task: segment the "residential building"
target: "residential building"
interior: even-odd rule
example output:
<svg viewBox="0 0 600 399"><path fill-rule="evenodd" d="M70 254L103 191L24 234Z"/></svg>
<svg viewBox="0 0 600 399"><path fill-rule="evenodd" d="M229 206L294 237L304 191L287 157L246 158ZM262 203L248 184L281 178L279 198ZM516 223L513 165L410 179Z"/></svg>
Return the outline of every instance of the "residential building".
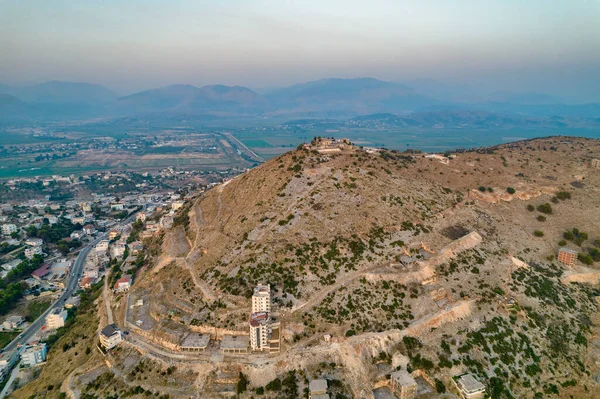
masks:
<svg viewBox="0 0 600 399"><path fill-rule="evenodd" d="M119 293L122 292L126 292L130 289L132 282L132 277L129 275L125 275L118 280L117 281L114 286L114 290Z"/></svg>
<svg viewBox="0 0 600 399"><path fill-rule="evenodd" d="M268 350L269 346L268 342L271 334L270 319L268 312L258 312L252 314L250 318L250 341L252 350L259 351Z"/></svg>
<svg viewBox="0 0 600 399"><path fill-rule="evenodd" d="M136 220L144 222L146 221L147 217L148 216L146 212L139 212L136 216Z"/></svg>
<svg viewBox="0 0 600 399"><path fill-rule="evenodd" d="M65 310L60 308L56 308L49 313L46 317L46 326L48 330L54 330L63 327L68 316L68 312Z"/></svg>
<svg viewBox="0 0 600 399"><path fill-rule="evenodd" d="M568 265L574 265L577 259L577 255L578 255L577 251L567 248L563 247L558 250L557 260L562 263Z"/></svg>
<svg viewBox="0 0 600 399"><path fill-rule="evenodd" d="M10 261L1 265L0 266L3 269L7 271L11 271L12 270L19 265L22 261L21 259L14 259Z"/></svg>
<svg viewBox="0 0 600 399"><path fill-rule="evenodd" d="M594 168L600 168L600 159L592 159L591 162L591 167Z"/></svg>
<svg viewBox="0 0 600 399"><path fill-rule="evenodd" d="M415 397L417 390L417 383L413 378L410 373L405 370L399 370L391 373L390 379L391 385L391 389L397 398L402 399L412 399Z"/></svg>
<svg viewBox="0 0 600 399"><path fill-rule="evenodd" d="M74 224L78 224L83 226L86 222L86 221L84 216L77 216L71 218L71 222Z"/></svg>
<svg viewBox="0 0 600 399"><path fill-rule="evenodd" d="M112 258L119 258L123 257L124 254L126 249L126 246L121 244L116 244L111 247L110 252Z"/></svg>
<svg viewBox="0 0 600 399"><path fill-rule="evenodd" d="M252 313L264 312L271 313L271 298L270 285L259 285L255 287L252 298Z"/></svg>
<svg viewBox="0 0 600 399"><path fill-rule="evenodd" d="M173 210L177 210L181 208L182 208L185 203L184 201L174 201L172 204L172 208Z"/></svg>
<svg viewBox="0 0 600 399"><path fill-rule="evenodd" d="M18 228L16 225L12 224L6 224L2 225L2 234L6 235L10 235L15 232L18 232Z"/></svg>
<svg viewBox="0 0 600 399"><path fill-rule="evenodd" d="M2 324L3 328L6 330L11 330L19 328L19 327L25 320L26 319L22 316L18 315L12 315L14 316L9 316Z"/></svg>
<svg viewBox="0 0 600 399"><path fill-rule="evenodd" d="M70 309L76 307L78 307L80 303L80 298L79 296L75 296L70 298L65 302L65 305L64 305L66 309Z"/></svg>
<svg viewBox="0 0 600 399"><path fill-rule="evenodd" d="M41 247L43 244L43 240L39 238L28 238L24 243L29 246L34 247Z"/></svg>
<svg viewBox="0 0 600 399"><path fill-rule="evenodd" d="M90 289L92 285L95 281L95 278L93 277L84 277L80 282L79 286L83 289Z"/></svg>
<svg viewBox="0 0 600 399"><path fill-rule="evenodd" d="M124 209L124 204L120 203L115 203L111 204L111 210L116 211L123 211Z"/></svg>
<svg viewBox="0 0 600 399"><path fill-rule="evenodd" d="M486 396L485 385L477 380L472 374L468 373L453 379L458 389L460 394L463 399L484 399Z"/></svg>
<svg viewBox="0 0 600 399"><path fill-rule="evenodd" d="M159 222L161 227L165 229L168 229L172 227L174 219L173 215L169 214L167 214L160 218Z"/></svg>
<svg viewBox="0 0 600 399"><path fill-rule="evenodd" d="M327 389L328 385L327 380L323 379L317 379L309 382L309 399L329 399L329 395L327 393Z"/></svg>
<svg viewBox="0 0 600 399"><path fill-rule="evenodd" d="M122 340L121 330L114 324L110 324L102 329L99 335L100 343L105 349L109 350L119 345Z"/></svg>
<svg viewBox="0 0 600 399"><path fill-rule="evenodd" d="M85 233L84 234L83 230L75 230L77 231L73 231L70 235L70 238L76 240L78 240L84 237Z"/></svg>
<svg viewBox="0 0 600 399"><path fill-rule="evenodd" d="M129 244L129 250L132 256L133 255L138 255L144 248L144 244L141 242L139 241L135 241Z"/></svg>
<svg viewBox="0 0 600 399"><path fill-rule="evenodd" d="M98 242L94 248L95 251L98 252L105 252L108 250L110 241L108 240L100 240L102 241Z"/></svg>
<svg viewBox="0 0 600 399"><path fill-rule="evenodd" d="M108 236L109 240L114 240L118 237L120 236L120 232L117 230L111 230Z"/></svg>
<svg viewBox="0 0 600 399"><path fill-rule="evenodd" d="M46 343L36 343L25 348L21 355L22 364L28 367L32 367L41 363L45 362L47 353Z"/></svg>
<svg viewBox="0 0 600 399"><path fill-rule="evenodd" d="M19 357L18 350L11 350L13 351L1 352L0 355L0 381L4 381L4 380L9 374L14 365L17 363Z"/></svg>
<svg viewBox="0 0 600 399"><path fill-rule="evenodd" d="M85 224L87 225L83 226L83 232L87 235L91 235L95 234L97 230L93 224Z"/></svg>
<svg viewBox="0 0 600 399"><path fill-rule="evenodd" d="M41 246L37 246L35 247L29 247L25 249L24 254L27 259L31 259L36 255L42 255L43 253L42 248Z"/></svg>

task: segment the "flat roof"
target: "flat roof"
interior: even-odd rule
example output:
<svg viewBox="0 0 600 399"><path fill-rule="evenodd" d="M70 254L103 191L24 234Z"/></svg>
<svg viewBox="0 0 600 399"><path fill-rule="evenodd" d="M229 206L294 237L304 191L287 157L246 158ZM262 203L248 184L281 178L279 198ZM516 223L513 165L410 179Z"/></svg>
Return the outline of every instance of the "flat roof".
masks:
<svg viewBox="0 0 600 399"><path fill-rule="evenodd" d="M412 376L405 370L400 370L395 372L391 373L391 378L397 381L400 385L405 386L412 386L416 385L416 382Z"/></svg>
<svg viewBox="0 0 600 399"><path fill-rule="evenodd" d="M206 334L190 333L183 339L180 345L181 347L202 348L206 348L210 341L210 335Z"/></svg>
<svg viewBox="0 0 600 399"><path fill-rule="evenodd" d="M318 379L310 381L309 385L309 389L311 393L314 392L319 392L326 391L327 389L328 383L327 385L327 380L323 379Z"/></svg>
<svg viewBox="0 0 600 399"><path fill-rule="evenodd" d="M458 378L460 384L464 389L465 391L470 392L475 392L485 390L485 385L477 380L475 378L471 373L466 374L462 375Z"/></svg>
<svg viewBox="0 0 600 399"><path fill-rule="evenodd" d="M244 336L224 335L222 339L220 347L223 349L244 349L248 348L249 344L249 336Z"/></svg>
<svg viewBox="0 0 600 399"><path fill-rule="evenodd" d="M562 248L559 248L559 252L564 252L576 255L578 254L577 251L573 250L569 248L564 247L560 247Z"/></svg>

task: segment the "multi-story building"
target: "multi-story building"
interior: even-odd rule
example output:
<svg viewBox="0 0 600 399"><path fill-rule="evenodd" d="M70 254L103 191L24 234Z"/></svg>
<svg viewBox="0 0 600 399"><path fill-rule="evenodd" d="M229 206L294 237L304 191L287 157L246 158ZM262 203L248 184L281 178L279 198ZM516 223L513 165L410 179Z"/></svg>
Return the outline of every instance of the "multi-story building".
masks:
<svg viewBox="0 0 600 399"><path fill-rule="evenodd" d="M29 247L25 249L24 254L27 259L31 259L36 255L41 255L43 254L41 246L38 246L34 247Z"/></svg>
<svg viewBox="0 0 600 399"><path fill-rule="evenodd" d="M96 244L94 248L94 251L99 252L106 252L108 249L110 241L108 240L102 240Z"/></svg>
<svg viewBox="0 0 600 399"><path fill-rule="evenodd" d="M28 367L32 367L38 364L43 363L46 359L47 349L45 343L38 343L28 346L21 354L21 358L23 365Z"/></svg>
<svg viewBox="0 0 600 399"><path fill-rule="evenodd" d="M63 327L68 316L68 312L60 308L56 308L49 313L46 317L46 326L48 330L54 330Z"/></svg>
<svg viewBox="0 0 600 399"><path fill-rule="evenodd" d="M18 359L18 350L9 351L0 353L0 381L4 381L4 380L9 374L12 368L16 363Z"/></svg>
<svg viewBox="0 0 600 399"><path fill-rule="evenodd" d="M456 378L454 381L459 390L459 392L463 399L484 399L486 396L485 385L480 382L471 374L467 373Z"/></svg>
<svg viewBox="0 0 600 399"><path fill-rule="evenodd" d="M577 259L578 254L577 251L567 248L563 247L558 250L557 260L562 263L565 264L570 265L574 265Z"/></svg>
<svg viewBox="0 0 600 399"><path fill-rule="evenodd" d="M418 387L416 382L410 374L405 370L398 370L400 371L393 372L390 377L391 381L391 389L397 398L402 399L412 399L415 397Z"/></svg>
<svg viewBox="0 0 600 399"><path fill-rule="evenodd" d="M250 318L250 337L251 349L257 351L269 350L269 341L271 334L270 318L268 312L258 312L252 314Z"/></svg>
<svg viewBox="0 0 600 399"><path fill-rule="evenodd" d="M102 329L99 335L100 342L103 347L109 350L117 346L122 341L122 337L120 329L114 324L110 324Z"/></svg>
<svg viewBox="0 0 600 399"><path fill-rule="evenodd" d="M591 167L594 168L600 168L600 159L592 159L591 162Z"/></svg>
<svg viewBox="0 0 600 399"><path fill-rule="evenodd" d="M6 224L2 225L2 234L6 235L10 235L13 233L18 231L18 227L16 225L12 224Z"/></svg>
<svg viewBox="0 0 600 399"><path fill-rule="evenodd" d="M271 298L270 285L258 285L254 290L252 298L252 313L264 312L271 313Z"/></svg>

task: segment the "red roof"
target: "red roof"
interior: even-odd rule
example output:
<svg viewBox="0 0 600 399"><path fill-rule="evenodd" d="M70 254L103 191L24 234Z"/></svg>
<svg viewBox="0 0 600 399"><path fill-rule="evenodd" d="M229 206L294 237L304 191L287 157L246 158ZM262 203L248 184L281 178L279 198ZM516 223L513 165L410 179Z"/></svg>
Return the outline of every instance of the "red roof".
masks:
<svg viewBox="0 0 600 399"><path fill-rule="evenodd" d="M93 283L94 279L93 277L85 277L81 280L80 285L82 287L84 287L89 284Z"/></svg>
<svg viewBox="0 0 600 399"><path fill-rule="evenodd" d="M49 274L50 272L50 265L46 264L45 264L31 273L33 277L41 278Z"/></svg>
<svg viewBox="0 0 600 399"><path fill-rule="evenodd" d="M116 289L118 288L120 283L127 283L131 284L132 280L132 278L130 275L126 275L117 280L114 286L115 290Z"/></svg>

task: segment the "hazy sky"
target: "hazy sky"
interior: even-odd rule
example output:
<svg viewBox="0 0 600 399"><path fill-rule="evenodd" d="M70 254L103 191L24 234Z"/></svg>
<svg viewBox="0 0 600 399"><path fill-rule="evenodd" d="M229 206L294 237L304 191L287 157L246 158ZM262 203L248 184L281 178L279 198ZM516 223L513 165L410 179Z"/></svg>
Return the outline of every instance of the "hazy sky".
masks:
<svg viewBox="0 0 600 399"><path fill-rule="evenodd" d="M388 80L406 82L420 77L456 83L468 83L491 90L542 91L582 101L600 100L600 0L343 0L339 1L317 0L188 0L0 0L0 82L12 84L53 80L84 81L104 84L122 93L175 83L208 84L236 84L254 87L282 85L326 77L353 77L370 76Z"/></svg>

